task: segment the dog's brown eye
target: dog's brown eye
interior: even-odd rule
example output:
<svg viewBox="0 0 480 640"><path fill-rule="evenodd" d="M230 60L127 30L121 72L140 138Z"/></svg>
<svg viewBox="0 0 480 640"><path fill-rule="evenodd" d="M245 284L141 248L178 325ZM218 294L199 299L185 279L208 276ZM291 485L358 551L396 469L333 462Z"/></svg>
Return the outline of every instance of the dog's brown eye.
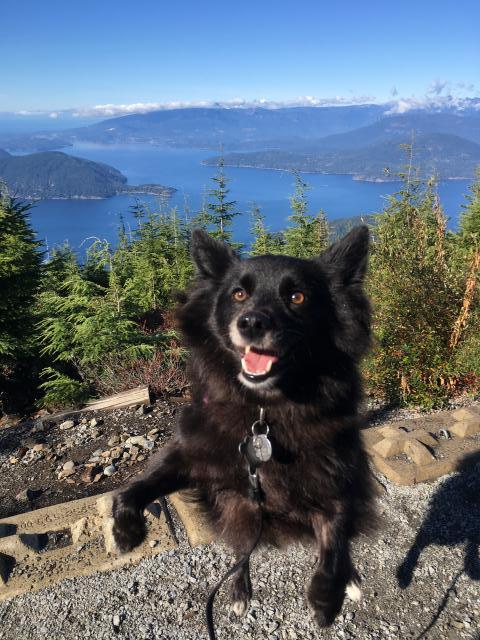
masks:
<svg viewBox="0 0 480 640"><path fill-rule="evenodd" d="M298 305L302 304L305 300L305 295L302 291L296 291L291 294L291 295L290 299L293 304Z"/></svg>
<svg viewBox="0 0 480 640"><path fill-rule="evenodd" d="M248 298L248 294L247 293L244 289L238 288L233 292L232 296L234 300L238 302L242 302Z"/></svg>

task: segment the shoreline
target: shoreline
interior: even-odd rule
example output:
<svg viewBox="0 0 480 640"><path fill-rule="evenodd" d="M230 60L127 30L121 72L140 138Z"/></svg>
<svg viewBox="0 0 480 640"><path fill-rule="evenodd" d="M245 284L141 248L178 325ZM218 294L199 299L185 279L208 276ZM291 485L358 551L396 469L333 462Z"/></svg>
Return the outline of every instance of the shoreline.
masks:
<svg viewBox="0 0 480 640"><path fill-rule="evenodd" d="M64 201L73 200L92 201L105 200L120 195L147 195L170 198L172 196L177 192L177 189L170 187L166 187L163 191L159 192L151 190L120 190L110 195L102 196L85 196L81 195L65 196L49 196L43 197L28 195L16 194L14 198L27 201L31 201L32 203L49 200L60 200Z"/></svg>
<svg viewBox="0 0 480 640"><path fill-rule="evenodd" d="M316 171L263 166L242 164L241 165L224 162L225 167L235 168L244 169L242 168L261 170L285 172L286 173L293 173L297 172L302 174L317 175L340 176L350 176L352 180L357 182L380 183L395 183L402 182L402 178L388 178L390 179L363 176L359 174L348 172L338 172ZM438 178L438 182L451 181L470 181L474 180L474 177L457 176L453 177L442 177ZM201 161L202 166L217 167L219 165L211 163L207 161Z"/></svg>

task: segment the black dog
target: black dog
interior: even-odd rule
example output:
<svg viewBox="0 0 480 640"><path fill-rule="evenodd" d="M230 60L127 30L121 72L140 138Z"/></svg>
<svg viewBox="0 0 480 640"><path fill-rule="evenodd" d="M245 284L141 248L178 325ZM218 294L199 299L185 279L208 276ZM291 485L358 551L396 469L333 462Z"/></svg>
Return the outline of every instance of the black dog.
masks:
<svg viewBox="0 0 480 640"><path fill-rule="evenodd" d="M114 534L118 547L125 552L140 543L145 535L143 508L158 496L189 488L197 493L218 536L232 546L239 558L248 552L259 531L259 508L250 491L249 473L239 447L264 406L273 457L257 470L262 492L263 543L278 545L297 540L313 540L319 559L307 594L319 626L330 625L341 608L346 592L359 598L359 577L350 560L350 538L369 528L374 518L371 476L360 438L358 404L362 393L357 364L368 348L370 339L370 311L363 287L368 251L368 229L361 225L312 261L272 255L240 260L230 248L198 230L193 235L193 257L198 270L194 284L182 298L176 315L190 351L189 371L192 388L192 402L181 415L175 438L163 449L148 472L118 493L114 502ZM248 562L233 580L233 609L239 615L246 610L251 594Z"/></svg>

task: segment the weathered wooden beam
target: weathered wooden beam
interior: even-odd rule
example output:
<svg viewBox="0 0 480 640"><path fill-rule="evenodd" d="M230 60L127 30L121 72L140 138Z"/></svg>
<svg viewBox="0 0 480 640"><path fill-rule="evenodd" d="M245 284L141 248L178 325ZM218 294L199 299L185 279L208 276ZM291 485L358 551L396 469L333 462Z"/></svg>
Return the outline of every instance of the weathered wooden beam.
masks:
<svg viewBox="0 0 480 640"><path fill-rule="evenodd" d="M92 400L87 403L83 409L87 410L114 409L136 405L149 404L151 401L148 386L144 387L140 387L106 397L96 400Z"/></svg>

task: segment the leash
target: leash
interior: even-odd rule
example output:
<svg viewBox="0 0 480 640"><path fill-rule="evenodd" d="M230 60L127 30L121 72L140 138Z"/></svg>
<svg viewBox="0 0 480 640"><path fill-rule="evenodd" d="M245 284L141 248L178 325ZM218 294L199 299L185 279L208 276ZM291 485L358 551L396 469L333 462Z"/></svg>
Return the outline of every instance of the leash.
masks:
<svg viewBox="0 0 480 640"><path fill-rule="evenodd" d="M263 512L261 507L263 499L263 494L257 472L259 466L270 459L272 454L271 442L268 438L269 427L265 420L265 409L261 406L259 419L252 424L252 436L247 436L239 446L239 451L246 459L249 477L251 497L255 500L258 506L259 518L258 531L254 542L248 553L229 569L209 594L206 605L206 618L209 640L216 640L213 613L214 600L217 593L224 583L233 575L248 563L252 554L259 543L263 532Z"/></svg>

